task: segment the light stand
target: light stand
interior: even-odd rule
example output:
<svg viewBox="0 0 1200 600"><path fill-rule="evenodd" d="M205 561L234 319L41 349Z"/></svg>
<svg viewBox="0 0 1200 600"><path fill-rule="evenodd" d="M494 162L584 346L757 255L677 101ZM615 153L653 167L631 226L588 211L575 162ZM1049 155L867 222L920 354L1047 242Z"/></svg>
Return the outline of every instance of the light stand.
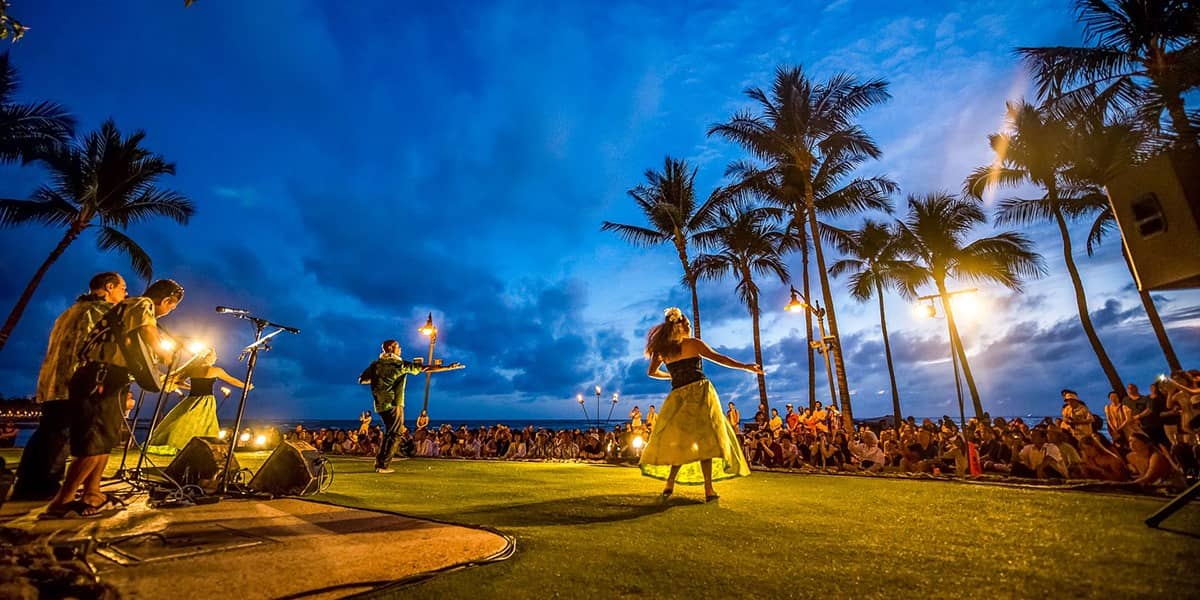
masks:
<svg viewBox="0 0 1200 600"><path fill-rule="evenodd" d="M836 343L836 339L831 336L827 336L824 319L825 311L818 305L810 304L795 288L791 287L790 292L791 296L789 303L785 306L785 310L791 312L802 309L809 314L817 317L821 339L810 342L810 348L817 350L823 357L827 373L832 406L838 406L833 373L829 351L831 345Z"/></svg>
<svg viewBox="0 0 1200 600"><path fill-rule="evenodd" d="M429 313L426 324L418 331L429 337L428 357L426 366L431 368L434 363L434 349L438 332L432 321L432 313ZM426 371L426 378L422 411L428 416L428 402L431 383L432 371Z"/></svg>
<svg viewBox="0 0 1200 600"><path fill-rule="evenodd" d="M135 439L137 426L139 419L140 410L142 406L145 394L145 390L139 388L139 392L132 415L132 425L129 426L129 437L124 445L121 461L119 467L110 479L117 479L121 480L126 479L129 474L125 468L130 446L136 443Z"/></svg>
<svg viewBox="0 0 1200 600"><path fill-rule="evenodd" d="M614 392L612 402L608 416L604 424L606 427L611 421L611 416L613 411L618 403L619 393Z"/></svg>
<svg viewBox="0 0 1200 600"><path fill-rule="evenodd" d="M582 394L577 394L577 401L583 412L585 416L585 422L591 424L590 416L588 414Z"/></svg>
<svg viewBox="0 0 1200 600"><path fill-rule="evenodd" d="M601 387L597 386L594 388L596 400L596 410L595 412L597 419L595 427L600 429L601 425L599 420L600 408Z"/></svg>
<svg viewBox="0 0 1200 600"><path fill-rule="evenodd" d="M269 343L270 339L285 331L295 334L299 334L299 329L282 325L263 319L251 316L248 311L217 307L218 312L249 320L253 323L255 331L255 341L243 349L241 354L244 358L248 353L247 370L240 398L234 426L229 435L229 447L217 492L218 497L227 493L231 475L230 470L239 438L247 399L260 350L264 351L270 349ZM273 332L263 336L263 331L269 326L279 328Z"/></svg>
<svg viewBox="0 0 1200 600"><path fill-rule="evenodd" d="M146 440L141 447L138 461L135 466L134 471L139 478L142 474L142 468L148 449L150 440L157 426L162 413L163 404L168 393L168 387L171 377L174 373L174 366L178 359L179 345L175 344L171 349L171 359L167 366L167 369L156 401L155 408L148 431ZM135 433L131 430L131 436Z"/></svg>

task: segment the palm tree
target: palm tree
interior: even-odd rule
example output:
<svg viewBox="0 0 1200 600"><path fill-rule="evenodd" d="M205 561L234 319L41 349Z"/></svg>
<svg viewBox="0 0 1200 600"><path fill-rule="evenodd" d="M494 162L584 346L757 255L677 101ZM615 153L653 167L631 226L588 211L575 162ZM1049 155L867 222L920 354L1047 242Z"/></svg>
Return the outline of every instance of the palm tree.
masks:
<svg viewBox="0 0 1200 600"><path fill-rule="evenodd" d="M1068 178L1082 185L1092 186L1092 192L1081 199L1095 205L1095 214L1086 243L1086 251L1092 257L1102 241L1115 227L1115 220L1110 203L1101 189L1117 175L1134 164L1145 152L1146 138L1135 124L1128 122L1105 123L1102 116L1098 118L1076 120L1068 142L1073 164L1067 173ZM1181 364L1149 292L1139 289L1138 294L1170 371L1182 370ZM1121 253L1132 280L1136 283L1137 278L1127 252L1122 244Z"/></svg>
<svg viewBox="0 0 1200 600"><path fill-rule="evenodd" d="M1154 131L1160 130L1163 113L1167 115L1180 145L1195 150L1198 146L1197 114L1187 112L1184 100L1186 94L1200 86L1200 4L1173 0L1075 0L1077 20L1084 24L1084 42L1093 45L1086 47L1023 47L1016 50L1035 78L1038 94L1064 115L1095 105L1111 106L1136 113Z"/></svg>
<svg viewBox="0 0 1200 600"><path fill-rule="evenodd" d="M693 271L699 278L716 280L731 275L737 279L736 291L749 310L752 320L754 350L756 363L761 365L763 361L760 334L759 287L753 276L773 275L786 284L790 279L787 268L782 259L779 249L783 236L770 212L759 208L739 210L724 206L717 212L711 229L696 233L694 240L699 247L714 252L699 255L694 261ZM760 409L766 412L768 408L764 374L758 376Z"/></svg>
<svg viewBox="0 0 1200 600"><path fill-rule="evenodd" d="M1060 234L1064 261L1074 289L1080 323L1112 390L1122 390L1123 381L1098 336L1091 320L1085 291L1073 255L1073 247L1066 218L1078 218L1099 212L1103 207L1078 196L1066 175L1071 166L1067 140L1072 136L1069 124L1026 102L1008 103L1006 132L990 135L989 140L997 156L993 165L977 167L964 182L964 192L978 199L990 188L1001 186L1014 186L1031 183L1046 191L1043 197L1034 199L1008 198L999 202L996 212L996 224L1025 226L1044 221L1053 221Z"/></svg>
<svg viewBox="0 0 1200 600"><path fill-rule="evenodd" d="M882 334L891 387L894 422L899 424L903 419L887 327L883 296L885 290L892 290L908 300L916 296L913 281L920 276L911 261L903 259L896 229L886 224L867 219L859 230L845 232L839 250L848 257L835 262L830 269L830 274L836 277L846 274L850 274L849 289L852 297L859 302L865 302L874 296L878 299Z"/></svg>
<svg viewBox="0 0 1200 600"><path fill-rule="evenodd" d="M831 333L837 342L832 348L838 389L846 422L852 421L849 389L836 315L817 216L817 181L820 168L828 162L831 173L847 174L868 158L878 158L881 154L876 144L853 120L860 112L889 98L886 82L877 79L863 82L848 74L836 74L827 81L818 83L812 81L797 67L779 67L770 96L759 88L747 89L746 94L759 105L761 116L745 111L737 112L728 122L710 127L708 135L719 135L742 146L758 159L777 169L802 194L804 209L802 213L808 227L808 238L815 256Z"/></svg>
<svg viewBox="0 0 1200 600"><path fill-rule="evenodd" d="M912 259L914 272L911 280L914 286L927 282L933 282L941 299L948 324L952 349L960 361L972 400L977 419L983 416L982 403L958 331L951 304L948 300L947 281L953 279L980 282L993 282L1019 292L1024 278L1043 276L1045 270L1042 259L1033 249L1030 240L1017 232L1005 232L968 242L966 238L976 226L986 223L986 217L977 202L959 198L944 192L908 197L908 216L897 225L902 255Z"/></svg>
<svg viewBox="0 0 1200 600"><path fill-rule="evenodd" d="M650 247L669 242L674 246L684 272L683 280L691 292L695 336L701 336L700 312L696 284L697 278L688 255L689 239L708 223L721 195L719 190L714 192L702 206L696 206L694 183L697 170L689 167L685 160L679 160L666 156L662 173L650 169L645 172L646 182L628 191L647 219L649 227L603 221L601 231L614 231L627 242L638 247Z"/></svg>
<svg viewBox="0 0 1200 600"><path fill-rule="evenodd" d="M156 182L161 176L174 174L175 166L140 145L146 135L139 130L124 138L111 119L81 141L57 147L39 159L51 173L51 184L39 187L32 200L0 200L0 225L9 226L27 223L39 223L65 229L62 239L35 273L0 331L0 350L7 340L47 270L79 236L90 227L98 227L97 243L100 250L120 252L128 256L136 273L148 281L152 276L152 261L137 243L123 232L130 225L155 217L166 217L185 225L194 211L192 202L177 192L157 187Z"/></svg>
<svg viewBox="0 0 1200 600"><path fill-rule="evenodd" d="M28 162L70 139L74 126L74 120L61 105L51 102L43 102L28 104L13 104L12 98L20 83L16 68L10 63L9 52L0 53L0 163L10 163L18 160Z"/></svg>
<svg viewBox="0 0 1200 600"><path fill-rule="evenodd" d="M807 208L803 191L804 186L794 168L776 163L761 167L750 161L736 161L727 168L726 175L736 181L726 191L731 200L739 200L750 197L763 201L782 219L786 220L785 236L781 251L799 251L801 255L803 292L805 298L810 298L810 246L807 225ZM822 157L812 182L814 201L819 218L839 218L874 210L892 213L892 208L889 196L898 190L898 185L885 177L859 177L843 184L843 179L859 165L859 161L840 153ZM810 409L815 406L815 362L813 340L812 312L805 310ZM836 243L838 230L819 220L818 224L824 241Z"/></svg>

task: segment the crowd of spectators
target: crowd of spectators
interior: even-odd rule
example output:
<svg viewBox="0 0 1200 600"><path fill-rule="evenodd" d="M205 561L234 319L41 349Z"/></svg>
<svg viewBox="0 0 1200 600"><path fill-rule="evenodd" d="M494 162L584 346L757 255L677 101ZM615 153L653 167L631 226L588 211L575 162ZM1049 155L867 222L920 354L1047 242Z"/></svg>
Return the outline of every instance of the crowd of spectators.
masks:
<svg viewBox="0 0 1200 600"><path fill-rule="evenodd" d="M1144 396L1133 383L1125 391L1111 393L1103 409L1091 410L1072 390L1063 390L1061 415L1030 424L1021 418L972 418L965 423L965 437L960 422L947 416L938 420L909 418L896 425L889 420L859 424L847 431L838 408L820 403L797 411L793 405L757 412L752 422L744 423L732 402L727 415L751 464L761 468L985 477L989 476L1044 480L1090 480L1130 486L1179 488L1200 474L1200 372L1190 371L1155 381ZM656 417L652 406L645 416L635 407L628 420L610 430L598 428L554 429L530 426L515 429L502 424L474 428L444 424L430 428L427 418L418 419L415 431L405 430L400 440L402 455L431 458L634 462L653 430ZM365 412L358 430L336 429L307 430L298 425L287 437L309 443L328 454L373 456L378 450L383 433Z"/></svg>

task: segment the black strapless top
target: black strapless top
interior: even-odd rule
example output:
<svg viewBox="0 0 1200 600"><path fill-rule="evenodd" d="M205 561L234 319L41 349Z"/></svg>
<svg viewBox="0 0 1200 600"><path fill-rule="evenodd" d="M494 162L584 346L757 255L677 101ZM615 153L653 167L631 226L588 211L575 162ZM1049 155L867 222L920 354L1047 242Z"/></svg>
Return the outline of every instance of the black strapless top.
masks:
<svg viewBox="0 0 1200 600"><path fill-rule="evenodd" d="M189 396L198 396L213 395L213 389L215 381L215 378L196 378L194 377L190 379L191 388L190 389Z"/></svg>
<svg viewBox="0 0 1200 600"><path fill-rule="evenodd" d="M672 389L676 389L704 379L706 379L702 367L702 358L698 356L696 357L681 359L665 364L666 367L671 376Z"/></svg>

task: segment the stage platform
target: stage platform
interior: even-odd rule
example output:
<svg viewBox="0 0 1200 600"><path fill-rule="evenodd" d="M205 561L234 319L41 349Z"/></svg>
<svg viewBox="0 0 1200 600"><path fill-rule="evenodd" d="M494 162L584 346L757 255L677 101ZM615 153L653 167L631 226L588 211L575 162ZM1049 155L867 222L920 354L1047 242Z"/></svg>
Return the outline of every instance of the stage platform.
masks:
<svg viewBox="0 0 1200 600"><path fill-rule="evenodd" d="M91 559L102 579L115 585L125 598L218 597L257 598L336 598L385 586L398 580L508 554L512 548L509 539L488 531L396 515L292 498L269 500L223 500L215 504L165 509L150 509L144 495L135 497L126 510L106 519L38 520L43 505L25 502L9 502L0 511L0 526L41 534L52 534L56 542L94 538L97 544Z"/></svg>

